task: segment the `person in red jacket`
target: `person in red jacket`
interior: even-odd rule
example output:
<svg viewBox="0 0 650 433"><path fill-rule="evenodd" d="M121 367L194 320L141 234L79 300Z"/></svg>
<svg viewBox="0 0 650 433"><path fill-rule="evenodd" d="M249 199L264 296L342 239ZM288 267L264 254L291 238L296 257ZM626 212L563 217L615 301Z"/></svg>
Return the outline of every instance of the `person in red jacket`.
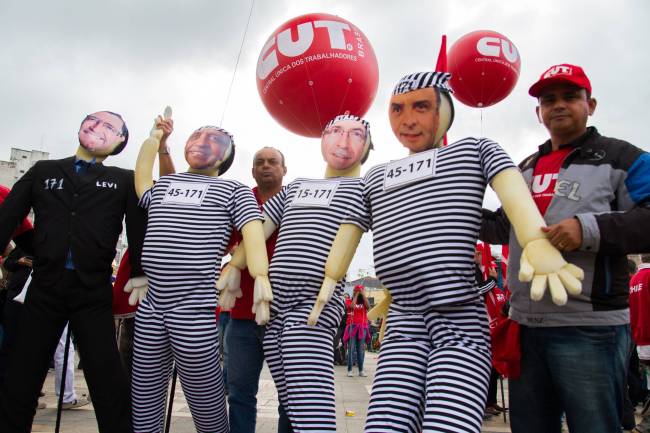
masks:
<svg viewBox="0 0 650 433"><path fill-rule="evenodd" d="M256 398L264 356L262 344L266 327L255 324L255 315L252 311L254 280L244 268L241 273L241 283L242 297L237 300L230 313L230 322L225 335L225 342L228 352L227 381L230 428L231 433L254 433L256 424ZM261 209L265 202L281 190L283 178L287 171L283 154L277 149L270 147L263 147L254 155L252 175L257 185L252 191ZM281 406L278 432L290 432L289 422ZM266 241L268 258L271 260L277 238L277 231Z"/></svg>
<svg viewBox="0 0 650 433"><path fill-rule="evenodd" d="M363 377L367 376L363 369L366 342L370 337L370 330L368 325L367 312L369 308L369 303L362 285L356 285L354 289L352 300L348 306L348 323L343 339L348 342L348 354L347 358L348 376L353 376L352 369L355 354L356 353L359 376Z"/></svg>
<svg viewBox="0 0 650 433"><path fill-rule="evenodd" d="M630 308L630 322L634 343L638 346L637 349L640 361L644 366L644 370L647 370L650 363L650 254L643 254L641 257L642 262L639 266L636 273L631 277L630 284L629 302ZM650 433L650 398L645 403L641 413L642 419L640 423L636 425L634 431L638 433Z"/></svg>
<svg viewBox="0 0 650 433"><path fill-rule="evenodd" d="M642 262L636 272L630 281L630 291L629 295L630 311L630 322L633 340L637 346L645 346L650 345L650 254L642 254Z"/></svg>

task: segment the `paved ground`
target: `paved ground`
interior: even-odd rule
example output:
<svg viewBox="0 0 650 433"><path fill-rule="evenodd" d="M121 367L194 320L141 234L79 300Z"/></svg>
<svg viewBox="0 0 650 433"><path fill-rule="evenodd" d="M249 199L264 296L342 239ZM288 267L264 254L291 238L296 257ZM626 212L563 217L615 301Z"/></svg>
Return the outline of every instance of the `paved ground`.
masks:
<svg viewBox="0 0 650 433"><path fill-rule="evenodd" d="M336 366L337 432L362 433L372 380L377 360L377 353L366 353L366 368L369 377L346 377L347 369L343 366ZM275 433L277 428L277 394L268 369L265 367L262 374L258 396L258 414L257 433ZM98 432L92 404L79 409L63 411L61 433L93 433ZM32 432L54 432L56 416L56 401L53 382L54 372L51 370L46 381L45 388L46 395L43 399L48 405L47 409L38 410ZM195 432L190 413L182 392L177 385L174 403L171 433L186 433ZM502 417L484 422L483 432L498 433L511 432ZM81 371L77 369L75 377L77 393L87 393L87 388ZM353 411L354 415L346 417L346 411Z"/></svg>

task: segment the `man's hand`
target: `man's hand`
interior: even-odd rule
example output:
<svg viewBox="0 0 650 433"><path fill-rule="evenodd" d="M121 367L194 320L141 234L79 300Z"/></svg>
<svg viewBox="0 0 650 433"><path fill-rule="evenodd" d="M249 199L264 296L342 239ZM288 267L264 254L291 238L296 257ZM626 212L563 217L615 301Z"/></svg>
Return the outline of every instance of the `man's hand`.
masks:
<svg viewBox="0 0 650 433"><path fill-rule="evenodd" d="M32 267L33 264L32 259L31 259L27 257L22 257L17 260L18 264L29 267Z"/></svg>
<svg viewBox="0 0 650 433"><path fill-rule="evenodd" d="M165 118L159 115L156 119L156 129L162 130L162 134L160 138L160 142L158 150L160 154L160 152L167 153L169 152L167 144L167 140L173 131L173 119L169 118Z"/></svg>
<svg viewBox="0 0 650 433"><path fill-rule="evenodd" d="M547 237L551 244L561 251L569 252L580 248L582 241L582 228L578 218L567 218L556 224L554 224L548 227L542 227L542 231L546 233Z"/></svg>
<svg viewBox="0 0 650 433"><path fill-rule="evenodd" d="M488 273L489 277L491 277L495 279L498 277L496 268L490 267L488 269Z"/></svg>
<svg viewBox="0 0 650 433"><path fill-rule="evenodd" d="M133 306L142 301L145 297L147 293L148 289L148 281L146 276L138 276L140 277L135 277L128 280L124 288L124 292L132 294L129 297L129 305Z"/></svg>
<svg viewBox="0 0 650 433"><path fill-rule="evenodd" d="M582 288L580 280L584 278L583 270L565 261L561 254L551 243L548 239L543 238L532 241L525 245L521 256L519 276L519 280L523 282L532 282L530 295L533 300L537 301L541 300L548 284L553 302L557 305L564 305L568 301L567 292L574 296L580 295Z"/></svg>
<svg viewBox="0 0 650 433"><path fill-rule="evenodd" d="M337 281L329 277L325 277L320 290L316 301L311 313L310 314L307 321L308 325L312 326L316 325L319 317L324 307L331 299L334 293L336 287Z"/></svg>
<svg viewBox="0 0 650 433"><path fill-rule="evenodd" d="M241 270L236 267L229 264L225 267L216 283L216 287L220 293L219 304L222 308L228 310L234 307L237 298L242 298L241 283Z"/></svg>
<svg viewBox="0 0 650 433"><path fill-rule="evenodd" d="M261 326L266 324L270 319L270 304L273 299L273 296L270 281L266 275L260 275L255 278L252 310L255 315L255 320L257 324Z"/></svg>

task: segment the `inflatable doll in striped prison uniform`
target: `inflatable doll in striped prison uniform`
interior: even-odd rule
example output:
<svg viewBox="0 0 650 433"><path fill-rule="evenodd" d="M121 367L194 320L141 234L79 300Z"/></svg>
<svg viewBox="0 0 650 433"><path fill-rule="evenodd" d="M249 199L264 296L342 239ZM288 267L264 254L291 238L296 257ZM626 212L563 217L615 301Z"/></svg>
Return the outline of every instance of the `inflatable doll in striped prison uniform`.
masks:
<svg viewBox="0 0 650 433"><path fill-rule="evenodd" d="M229 432L222 374L219 362L219 336L214 314L217 303L217 294L214 283L220 272L220 264L233 227L242 232L250 274L254 277L258 323L265 323L272 294L267 275L268 263L259 208L250 188L238 182L217 177L226 171L234 159L235 149L233 137L226 131L214 126L203 126L190 135L185 148L185 157L190 167L188 172L163 176L153 185L152 170L162 132L158 126L163 119L159 116L150 136L143 144L136 164L135 177L136 191L142 207L148 210L148 224L143 248L142 263L148 283L134 295L141 301L136 314L132 385L134 432L162 432L164 404L173 361L176 366L197 432ZM166 109L165 117L171 117L171 109Z"/></svg>
<svg viewBox="0 0 650 433"><path fill-rule="evenodd" d="M294 432L336 432L333 354L333 338L343 315L342 276L334 284L332 301L324 308L319 321L311 326L306 323L319 292L328 252L348 207L361 199L360 165L365 161L372 146L368 122L351 115L340 115L327 124L322 134L321 151L327 164L324 179L299 178L291 182L279 193L264 203L265 232L268 236L279 226L279 233L269 273L274 295L271 307L271 318L264 339L265 356L278 391L280 403L288 415ZM237 284L231 284L230 280L244 266L239 249L223 274L223 279L217 286L226 287L221 296L222 305L228 305L228 300L239 294Z"/></svg>
<svg viewBox="0 0 650 433"><path fill-rule="evenodd" d="M407 158L372 167L364 177L362 197L358 204L350 207L331 249L326 266L326 276L312 314L317 315L327 305L337 281L346 271L363 231L373 230L374 260L377 276L390 291L392 298L372 391L365 432L392 432L480 431L490 374L489 332L485 309L474 278L473 255L480 227L483 196L488 183L495 190L512 223L519 242L525 249L521 277L543 291L548 280L554 299L580 293L582 271L566 262L558 250L549 243L541 229L545 224L518 169L497 143L485 138L466 138L442 148L440 142L454 119L447 73L425 72L406 75L395 87L389 106L389 118L394 134L410 154Z"/></svg>

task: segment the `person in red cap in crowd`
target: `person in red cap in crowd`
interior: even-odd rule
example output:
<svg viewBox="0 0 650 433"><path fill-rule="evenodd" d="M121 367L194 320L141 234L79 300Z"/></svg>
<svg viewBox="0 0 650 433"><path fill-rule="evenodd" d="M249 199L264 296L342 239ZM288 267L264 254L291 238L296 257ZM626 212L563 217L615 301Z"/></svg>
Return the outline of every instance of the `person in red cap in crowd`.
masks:
<svg viewBox="0 0 650 433"><path fill-rule="evenodd" d="M23 250L26 252L33 253L33 226L30 220L26 216L16 228L12 236L12 240ZM10 189L3 185L0 185L0 204L2 204L10 192Z"/></svg>
<svg viewBox="0 0 650 433"><path fill-rule="evenodd" d="M353 295L350 304L346 303L348 319L349 323L346 328L343 339L348 344L347 363L347 374L349 378L353 376L352 370L355 354L360 377L364 377L368 376L363 369L366 342L371 338L367 315L369 304L363 285L356 285L353 291Z"/></svg>
<svg viewBox="0 0 650 433"><path fill-rule="evenodd" d="M483 212L482 241L504 245L509 240L511 271L508 277L508 285L512 292L510 316L521 325L521 376L510 380L509 389L512 433L560 433L562 412L572 433L592 433L620 431L625 380L630 341L628 294L627 254L650 250L650 231L646 230L650 219L650 154L622 140L603 136L593 126L587 127L587 118L595 113L596 105L589 79L581 67L569 64L560 64L548 68L530 88L529 94L537 99L536 115L551 137L519 165L530 187L534 199L548 226L543 229L551 243L562 252L565 259L585 271L582 294L569 297L565 306L555 305L548 295L537 301L530 300L531 285L519 281L521 249L509 232L509 223L502 210Z"/></svg>
<svg viewBox="0 0 650 433"><path fill-rule="evenodd" d="M641 259L642 263L639 266L636 273L631 278L629 287L630 319L633 340L637 347L639 358L644 366L643 370L646 371L650 363L650 254L642 254ZM650 398L645 403L641 413L642 417L641 421L635 428L634 433L650 433Z"/></svg>
<svg viewBox="0 0 650 433"><path fill-rule="evenodd" d="M6 301L2 307L2 324L4 335L0 349L0 384L3 381L7 367L7 362L9 350L15 338L15 327L20 309L20 304L15 303L13 299L20 291L30 272L26 272L24 279L13 277L9 282ZM24 262L23 256L28 257L33 253L33 225L27 217L18 225L11 238L19 248L13 254L12 259L8 260L11 268L15 261L22 269L26 270L31 268L31 260L29 260L29 266L26 266L27 262ZM0 204L2 204L11 190L4 185L0 185ZM12 252L7 249L8 245L3 247L2 251L6 251L5 260ZM15 281L22 281L23 285L18 283L14 285ZM15 269L7 269L12 273ZM18 256L14 261L13 256ZM22 258L23 262L19 262Z"/></svg>

